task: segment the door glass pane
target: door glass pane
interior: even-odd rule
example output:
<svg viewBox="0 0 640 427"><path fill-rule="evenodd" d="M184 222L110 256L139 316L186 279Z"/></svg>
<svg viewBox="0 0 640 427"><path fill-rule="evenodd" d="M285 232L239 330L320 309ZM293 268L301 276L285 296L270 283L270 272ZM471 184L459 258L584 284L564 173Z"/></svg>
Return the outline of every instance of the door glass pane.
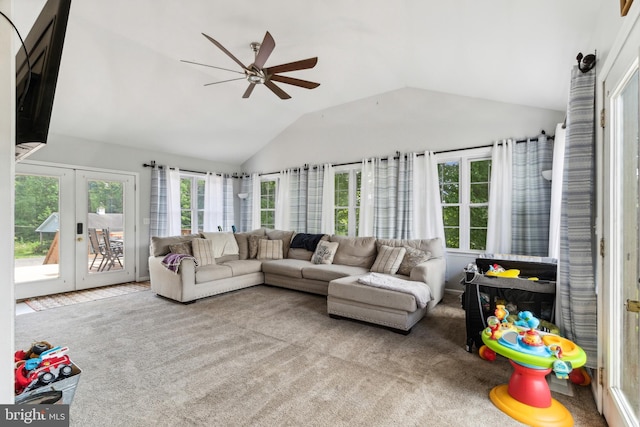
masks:
<svg viewBox="0 0 640 427"><path fill-rule="evenodd" d="M640 300L639 284L640 276L640 254L638 247L640 240L638 224L640 220L639 175L640 166L639 159L638 128L639 113L638 102L638 70L634 75L621 93L617 104L619 121L617 125L619 140L622 145L622 162L623 168L622 175L622 227L624 231L622 239L622 263L623 267L622 276L622 301L632 300L636 301ZM636 417L640 417L640 400L638 354L640 354L640 324L639 313L624 309L620 330L622 335L621 368L622 374L620 380L621 387L628 404Z"/></svg>
<svg viewBox="0 0 640 427"><path fill-rule="evenodd" d="M89 273L99 273L120 270L124 268L124 239L125 235L124 222L124 198L122 181L90 180L87 182L88 196L87 216L88 232L88 242L89 256L87 267Z"/></svg>
<svg viewBox="0 0 640 427"><path fill-rule="evenodd" d="M18 283L50 279L59 277L60 272L59 257L59 244L60 240L59 231L59 205L60 183L57 177L18 174L15 178L15 239L14 260L15 282Z"/></svg>

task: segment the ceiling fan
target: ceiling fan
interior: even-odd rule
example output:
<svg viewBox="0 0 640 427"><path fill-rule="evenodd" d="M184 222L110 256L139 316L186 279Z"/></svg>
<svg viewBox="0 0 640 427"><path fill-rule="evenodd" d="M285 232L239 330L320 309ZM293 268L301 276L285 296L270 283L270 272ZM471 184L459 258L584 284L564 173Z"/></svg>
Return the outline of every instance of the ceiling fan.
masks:
<svg viewBox="0 0 640 427"><path fill-rule="evenodd" d="M275 42L271 34L267 31L262 43L254 42L250 44L255 56L254 62L247 67L221 44L206 34L201 34L221 50L241 67L243 71L232 70L191 61L181 60L183 62L244 74L244 77L226 80L205 84L206 86L223 83L236 80L246 79L250 84L241 98L248 98L257 84L263 84L279 97L282 99L288 99L292 97L273 82L278 82L292 85L308 89L313 89L319 86L319 83L303 80L281 75L279 73L294 71L313 68L317 63L318 58L315 57L270 67L263 67L275 47Z"/></svg>

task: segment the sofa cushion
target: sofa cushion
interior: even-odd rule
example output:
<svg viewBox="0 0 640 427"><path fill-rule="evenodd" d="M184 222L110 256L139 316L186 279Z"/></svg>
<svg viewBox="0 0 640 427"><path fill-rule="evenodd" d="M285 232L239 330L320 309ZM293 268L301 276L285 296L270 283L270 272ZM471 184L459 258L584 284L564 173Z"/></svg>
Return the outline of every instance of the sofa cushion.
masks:
<svg viewBox="0 0 640 427"><path fill-rule="evenodd" d="M207 239L196 238L192 240L193 257L195 257L199 266L204 266L214 264L216 264L214 253L213 242L214 241Z"/></svg>
<svg viewBox="0 0 640 427"><path fill-rule="evenodd" d="M428 261L431 257L431 253L428 251L426 252L422 250L409 247L405 247L406 252L398 269L397 273L404 275L409 276L413 267L423 262Z"/></svg>
<svg viewBox="0 0 640 427"><path fill-rule="evenodd" d="M340 243L333 261L334 264L339 264L343 265L356 266L370 269L374 262L377 254L375 237L351 237L332 235L330 241Z"/></svg>
<svg viewBox="0 0 640 427"><path fill-rule="evenodd" d="M262 236L258 235L250 235L252 236L248 236L248 259L256 259L258 251L259 243L260 240L268 240L268 237L266 235Z"/></svg>
<svg viewBox="0 0 640 427"><path fill-rule="evenodd" d="M332 264L334 258L339 245L337 242L319 241L317 245L311 260L312 264Z"/></svg>
<svg viewBox="0 0 640 427"><path fill-rule="evenodd" d="M288 255L287 257L291 259L311 260L318 242L313 242L311 243L307 242L306 247L293 247L296 246L305 246L305 243L300 241L294 245L294 242L299 234L295 234L293 238L291 244ZM308 236L321 236L318 241L329 241L330 236L326 234L322 235L315 235L305 234ZM306 248L308 247L313 247L313 251Z"/></svg>
<svg viewBox="0 0 640 427"><path fill-rule="evenodd" d="M395 274L398 270L406 252L405 247L394 247L383 245L378 248L378 254L374 263L370 270L372 272L390 274Z"/></svg>
<svg viewBox="0 0 640 427"><path fill-rule="evenodd" d="M266 260L283 259L283 244L282 240L274 240L261 239L259 242L258 250L256 259L261 260Z"/></svg>
<svg viewBox="0 0 640 427"><path fill-rule="evenodd" d="M202 232L203 237L213 241L214 255L215 259L221 257L225 255L234 255L239 254L239 247L233 233L227 232Z"/></svg>
<svg viewBox="0 0 640 427"><path fill-rule="evenodd" d="M347 300L354 301L375 306L385 307L412 312L416 311L418 307L414 296L410 294L365 285L358 282L359 277L346 277L334 280L329 284L328 293L330 296ZM419 285L426 286L420 282L415 282Z"/></svg>
<svg viewBox="0 0 640 427"><path fill-rule="evenodd" d="M306 260L288 259L283 259L281 260L270 260L262 263L262 271L266 274L272 274L290 277L299 279L303 278L302 270L306 267L313 265L310 261Z"/></svg>
<svg viewBox="0 0 640 427"><path fill-rule="evenodd" d="M230 267L232 271L232 276L236 277L241 275L261 272L262 262L257 260L231 260L233 261L228 261L221 265Z"/></svg>
<svg viewBox="0 0 640 427"><path fill-rule="evenodd" d="M282 247L283 258L287 258L291 242L292 239L295 233L294 231L272 230L267 230L266 234L269 239L274 240L280 240L283 242Z"/></svg>
<svg viewBox="0 0 640 427"><path fill-rule="evenodd" d="M232 267L224 265L210 264L211 265L200 266L196 269L195 276L195 283L197 284L217 280L228 278L232 277Z"/></svg>
<svg viewBox="0 0 640 427"><path fill-rule="evenodd" d="M198 234L189 234L191 235L179 236L162 237L154 236L151 238L150 247L150 255L155 257L167 255L170 251L170 245L177 244L190 241L195 238L201 236Z"/></svg>
<svg viewBox="0 0 640 427"><path fill-rule="evenodd" d="M187 242L183 242L175 244L169 245L170 251L171 253L193 255L192 246L192 245L191 241L185 241Z"/></svg>
<svg viewBox="0 0 640 427"><path fill-rule="evenodd" d="M312 264L302 269L302 277L308 279L329 282L332 280L347 276L360 275L368 272L368 268L336 264Z"/></svg>
<svg viewBox="0 0 640 427"><path fill-rule="evenodd" d="M252 235L259 235L264 236L266 235L264 227L259 229L248 232L236 233L234 235L239 248L239 258L242 260L248 259L249 252L248 243L248 237Z"/></svg>

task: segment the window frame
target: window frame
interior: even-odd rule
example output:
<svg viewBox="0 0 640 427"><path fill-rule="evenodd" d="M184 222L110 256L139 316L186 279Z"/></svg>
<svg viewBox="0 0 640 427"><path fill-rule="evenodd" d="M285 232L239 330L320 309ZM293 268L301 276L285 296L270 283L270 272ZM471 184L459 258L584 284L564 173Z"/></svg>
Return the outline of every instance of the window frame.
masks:
<svg viewBox="0 0 640 427"><path fill-rule="evenodd" d="M276 215L279 179L278 178L279 174L260 175L260 227L265 228L275 229L275 225ZM274 182L273 191L273 208L262 208L263 192L263 182ZM263 224L263 212L273 212L273 224Z"/></svg>
<svg viewBox="0 0 640 427"><path fill-rule="evenodd" d="M188 209L184 209L181 202L181 230L187 230L183 228L182 219L182 213L189 210L191 221L190 233L195 234L199 233L204 230L204 200L202 206L199 206L198 199L198 181L206 182L206 177L205 175L190 173L186 173L180 172L180 180L187 179L191 181L189 190L190 192L190 206ZM202 223L200 223L199 216L200 211L202 214ZM181 199L182 197L182 187L181 189Z"/></svg>
<svg viewBox="0 0 640 427"><path fill-rule="evenodd" d="M336 178L338 174L348 174L348 206L340 207L342 209L346 208L348 211L348 216L347 237L356 237L359 229L359 217L358 213L360 208L360 204L358 198L358 174L360 174L360 178L361 180L362 168L360 164L353 164L351 165L346 165L336 166L334 169L334 174ZM335 186L334 189L334 204L333 208L335 213L338 208L335 203ZM337 230L337 225L335 221L337 221L337 215L335 215L334 225L334 230Z"/></svg>
<svg viewBox="0 0 640 427"><path fill-rule="evenodd" d="M471 203L471 163L475 161L492 160L492 147L481 147L472 149L438 153L435 157L438 165L449 162L458 162L459 166L459 202L456 204L446 204L442 201L442 207L451 206L459 206L459 248L451 248L447 247L447 251L478 254L486 251L486 249L470 249L471 237L471 208L474 207L489 205L489 201L486 203ZM491 184L489 175L489 187Z"/></svg>

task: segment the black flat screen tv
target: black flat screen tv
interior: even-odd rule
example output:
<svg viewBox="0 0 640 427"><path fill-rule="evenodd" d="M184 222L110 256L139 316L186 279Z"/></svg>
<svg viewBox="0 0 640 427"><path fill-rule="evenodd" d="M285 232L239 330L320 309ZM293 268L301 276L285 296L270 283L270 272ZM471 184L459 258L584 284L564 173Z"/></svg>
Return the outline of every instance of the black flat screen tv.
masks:
<svg viewBox="0 0 640 427"><path fill-rule="evenodd" d="M28 55L22 47L16 55L16 143L15 158L17 162L47 142L54 99L70 7L71 0L48 0L39 15L24 41Z"/></svg>

